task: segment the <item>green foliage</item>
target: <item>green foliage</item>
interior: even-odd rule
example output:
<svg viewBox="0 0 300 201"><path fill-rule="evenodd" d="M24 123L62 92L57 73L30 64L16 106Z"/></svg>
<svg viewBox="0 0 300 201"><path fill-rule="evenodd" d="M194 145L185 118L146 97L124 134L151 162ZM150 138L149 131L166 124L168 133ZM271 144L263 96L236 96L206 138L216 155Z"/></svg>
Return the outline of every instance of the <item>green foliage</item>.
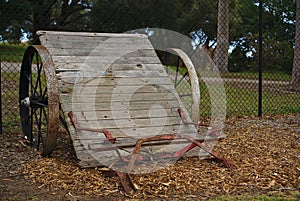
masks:
<svg viewBox="0 0 300 201"><path fill-rule="evenodd" d="M240 47L242 46L237 46L229 55L228 64L228 68L229 72L236 72L249 71L252 67L253 69L253 58L251 57L246 57L247 51L245 51L245 48Z"/></svg>
<svg viewBox="0 0 300 201"><path fill-rule="evenodd" d="M1 0L0 3L0 20L1 18L0 27L0 41L6 40L7 41L11 43L19 43L21 38L23 34L22 32L26 32L28 30L27 21L28 19L29 21L31 4L27 1L21 0Z"/></svg>
<svg viewBox="0 0 300 201"><path fill-rule="evenodd" d="M173 30L189 36L193 33L193 37L202 37L204 32L206 41L205 45L213 55L216 42L217 28L218 0L192 0L188 1L176 0L116 0L112 1L104 0L51 0L45 1L23 0L0 0L0 39L12 43L18 43L22 35L26 32L28 37L33 38L35 44L38 42L35 32L42 29L49 30L87 31L108 32L121 32L148 27L161 28ZM263 6L264 7L263 16L264 48L263 53L264 57L263 64L264 69L281 70L291 72L292 65L295 28L295 21L296 1L265 0ZM258 11L257 0L229 0L229 27L231 46L233 50L229 57L229 71L234 72L238 72L256 69L258 60Z"/></svg>
<svg viewBox="0 0 300 201"><path fill-rule="evenodd" d="M174 1L166 0L144 0L140 1L130 0L125 1L125 0L108 1L104 0L95 0L93 4L93 8L90 13L91 25L92 30L96 31L105 32L123 32L136 29L150 27L160 28L164 28L179 31L183 20L183 16L189 16L192 11L197 10L197 5L196 7L194 1L188 1L172 0Z"/></svg>
<svg viewBox="0 0 300 201"><path fill-rule="evenodd" d="M263 62L263 69L270 70L279 70L291 72L293 60L293 50L295 30L295 19L296 1L288 1L266 0L263 5ZM249 0L237 0L237 12L241 21L239 33L236 38L232 39L232 43L235 47L229 58L229 70L233 72L238 72L246 70L253 70L257 69L258 63L258 10L257 1ZM250 57L246 57L245 55L250 55Z"/></svg>
<svg viewBox="0 0 300 201"><path fill-rule="evenodd" d="M282 41L278 41L277 39L270 36L266 34L263 34L263 50L262 48L263 54L263 59L262 63L264 71L265 70L279 70L289 72L291 72L293 63L293 48L291 43L286 40ZM254 61L253 65L254 64L252 68L253 69L257 68L258 64L258 51L253 52ZM257 50L258 50L258 43L255 39L251 43L253 48Z"/></svg>

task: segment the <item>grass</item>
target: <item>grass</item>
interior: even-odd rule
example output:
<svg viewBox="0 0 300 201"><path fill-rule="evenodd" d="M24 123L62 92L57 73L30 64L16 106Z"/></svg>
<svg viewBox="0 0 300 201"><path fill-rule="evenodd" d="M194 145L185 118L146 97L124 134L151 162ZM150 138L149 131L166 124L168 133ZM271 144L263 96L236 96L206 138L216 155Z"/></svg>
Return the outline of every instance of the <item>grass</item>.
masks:
<svg viewBox="0 0 300 201"><path fill-rule="evenodd" d="M258 113L258 89L251 89L247 84L243 84L245 88L241 88L237 82L233 84L227 84L223 87L225 87L227 105L227 114L230 115L244 116L257 115ZM263 114L267 115L276 114L281 114L296 113L300 112L299 94L289 94L281 92L275 92L270 90L268 91L263 91ZM201 116L210 116L211 106L211 102L208 89L206 85L202 82L200 82L200 108ZM265 80L271 80L290 81L290 75L283 72L274 71L276 72L264 72L263 76ZM251 79L257 79L258 74L253 72L246 72L242 73L231 73L221 76L228 78ZM186 72L185 68L180 68L180 74L184 74ZM179 90L184 90L187 86L181 86ZM169 69L172 69L175 71L175 67ZM188 83L181 83L186 85Z"/></svg>
<svg viewBox="0 0 300 201"><path fill-rule="evenodd" d="M25 51L28 46L28 44L24 43L16 44L2 43L4 42L0 43L0 59L1 61L12 62L22 62L23 56Z"/></svg>
<svg viewBox="0 0 300 201"><path fill-rule="evenodd" d="M227 115L245 116L258 115L258 90L245 89L228 85L225 87L226 99ZM263 114L268 115L279 114L300 113L299 94L285 94L277 92L275 93L271 91L263 91ZM208 89L204 83L200 83L200 108L201 116L210 116L211 106L211 101ZM188 101L191 102L191 97L185 97L184 101ZM185 106L190 105L184 103Z"/></svg>
<svg viewBox="0 0 300 201"><path fill-rule="evenodd" d="M300 200L300 192L298 191L290 191L292 192L287 192L283 193L279 192L274 195L268 195L273 193L271 193L264 195L256 195L242 196L244 195L236 196L222 196L212 199L212 201L296 201Z"/></svg>
<svg viewBox="0 0 300 201"><path fill-rule="evenodd" d="M256 90L246 89L230 86L225 87L227 106L227 114L230 115L244 116L257 115L258 111L258 93ZM276 93L269 91L263 91L263 114L269 115L273 114L277 114L300 113L299 94L288 94ZM201 101L200 106L201 116L210 116L210 99L209 94L207 88L203 82L200 87L201 97Z"/></svg>
<svg viewBox="0 0 300 201"><path fill-rule="evenodd" d="M286 81L290 81L291 79L291 73L289 73L281 71L266 71L262 73L263 80ZM221 77L224 78L239 78L250 79L254 79L258 80L258 72L237 72L239 73L234 73L222 74Z"/></svg>
<svg viewBox="0 0 300 201"><path fill-rule="evenodd" d="M3 72L2 70L1 75L1 79L3 82L9 80L11 82L16 82L18 85L19 83L20 72Z"/></svg>
<svg viewBox="0 0 300 201"><path fill-rule="evenodd" d="M283 81L291 81L291 73L286 72L282 71L275 70L271 71L270 70L266 71L263 71L262 75L263 79L264 80ZM232 72L224 74L221 74L221 77L224 78L243 79L251 79L258 80L258 72L248 71L246 72ZM186 72L186 69L181 67L180 66L179 71L182 75L183 74ZM168 69L175 71L176 71L176 67L174 66L168 66ZM213 76L212 77L217 75L219 74L213 73L209 76ZM206 72L205 74L210 74ZM201 70L200 73L201 75Z"/></svg>

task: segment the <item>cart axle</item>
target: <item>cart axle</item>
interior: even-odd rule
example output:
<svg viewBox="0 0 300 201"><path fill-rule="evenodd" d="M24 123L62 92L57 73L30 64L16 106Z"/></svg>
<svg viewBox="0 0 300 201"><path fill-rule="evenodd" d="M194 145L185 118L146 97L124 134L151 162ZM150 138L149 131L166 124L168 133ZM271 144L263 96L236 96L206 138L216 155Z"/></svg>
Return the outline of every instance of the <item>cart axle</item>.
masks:
<svg viewBox="0 0 300 201"><path fill-rule="evenodd" d="M48 105L48 99L47 97L39 96L30 96L32 97L27 97L21 101L21 105L27 107L38 108L47 107Z"/></svg>

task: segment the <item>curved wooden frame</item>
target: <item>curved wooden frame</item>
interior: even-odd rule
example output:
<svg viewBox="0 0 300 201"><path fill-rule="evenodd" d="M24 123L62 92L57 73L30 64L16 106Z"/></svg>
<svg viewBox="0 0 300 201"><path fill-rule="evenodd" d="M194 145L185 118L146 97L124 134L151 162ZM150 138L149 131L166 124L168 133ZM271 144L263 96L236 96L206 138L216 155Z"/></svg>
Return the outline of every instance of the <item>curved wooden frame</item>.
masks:
<svg viewBox="0 0 300 201"><path fill-rule="evenodd" d="M174 52L181 58L185 65L188 72L188 73L190 80L192 95L192 104L191 119L193 123L198 124L198 123L200 119L200 91L199 82L198 78L197 73L193 64L191 60L188 56L183 50L175 48L170 48L169 51Z"/></svg>
<svg viewBox="0 0 300 201"><path fill-rule="evenodd" d="M49 52L44 46L38 45L34 45L28 47L24 55L21 68L20 77L19 101L20 105L20 112L22 128L24 136L32 136L32 126L33 122L31 121L33 117L28 115L30 114L29 110L30 104L24 107L24 99L28 97L29 99L32 95L29 91L30 78L25 76L31 74L33 64L32 59L35 55L42 60L38 64L37 62L37 66L40 65L41 71L43 71L45 75L46 83L46 88L44 91L45 95L47 98L47 105L45 106L48 110L47 118L48 122L47 127L46 139L41 139L43 147L41 154L44 156L52 154L53 151L56 145L58 129L59 127L59 103L58 82L57 82L55 70L53 62ZM39 137L37 147L39 150L40 136ZM42 72L38 72L39 75ZM37 134L41 136L41 133Z"/></svg>

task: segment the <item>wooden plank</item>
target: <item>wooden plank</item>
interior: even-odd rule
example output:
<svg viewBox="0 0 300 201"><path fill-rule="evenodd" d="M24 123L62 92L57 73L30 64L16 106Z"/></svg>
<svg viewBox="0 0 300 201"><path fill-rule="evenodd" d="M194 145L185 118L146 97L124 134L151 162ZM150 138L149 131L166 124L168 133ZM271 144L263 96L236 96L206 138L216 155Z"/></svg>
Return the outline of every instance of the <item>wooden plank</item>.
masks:
<svg viewBox="0 0 300 201"><path fill-rule="evenodd" d="M152 71L136 70L133 70L129 71L112 71L114 72L101 71L97 72L93 71L88 71L82 72L84 71L70 72L64 72L57 74L57 78L62 80L63 81L69 82L69 80L72 80L77 79L77 80L85 78L86 79L94 79L96 78L105 76L106 77L122 77L120 78L129 77L133 78L152 77L168 77L168 75L164 70Z"/></svg>
<svg viewBox="0 0 300 201"><path fill-rule="evenodd" d="M150 42L146 40L142 40L134 42L123 40L114 44L113 40L112 40L108 42L104 41L105 42L95 40L91 41L78 41L70 43L71 42L65 41L60 41L62 42L56 41L48 41L44 40L42 43L45 47L49 48L68 49L83 49L88 50L105 49L109 50L120 51L120 46L128 47L128 50L134 51L135 50L143 49L147 49L151 48L151 44ZM126 48L125 48L121 50L125 53Z"/></svg>
<svg viewBox="0 0 300 201"><path fill-rule="evenodd" d="M74 103L83 103L90 104L106 102L112 102L112 104L116 104L119 102L123 102L130 103L143 101L147 102L158 101L175 101L177 100L175 96L169 93L140 93L136 94L106 94L86 95L80 95L72 94L70 97L70 94L60 94L60 99L62 102L71 104Z"/></svg>
<svg viewBox="0 0 300 201"><path fill-rule="evenodd" d="M96 63L87 63L85 64L76 62L72 63L59 63L59 62L55 64L56 72L58 73L68 71L72 72L81 71L94 71L99 73L99 71L112 71L141 70L139 69L148 70L159 70L164 69L165 71L165 68L161 63L157 64L139 64L135 63L129 64L123 64L115 63L111 64L107 63L108 64Z"/></svg>
<svg viewBox="0 0 300 201"><path fill-rule="evenodd" d="M71 36L90 37L107 37L112 38L110 37L117 38L146 38L148 37L144 34L138 34L120 33L105 33L87 32L77 32L65 31L67 32L61 31L49 31L41 30L37 32L37 35L41 38L45 37L46 36L54 36L54 37L58 36L62 36L62 35L67 36Z"/></svg>
<svg viewBox="0 0 300 201"><path fill-rule="evenodd" d="M110 96L108 97L117 96L123 96L127 94L132 95L136 95L141 93L144 94L150 94L150 93L155 96L159 95L161 95L157 93L176 93L175 89L171 89L171 85L167 85L164 89L161 85L160 88L155 91L154 91L148 88L151 88L147 86L120 86L118 85L114 87L112 86L99 86L101 87L93 86L84 86L82 87L68 85L71 86L68 88L66 87L58 89L60 90L60 94L68 94L69 96L78 95L78 96L82 95L90 97L91 96L100 95L103 97ZM105 94L104 96L102 95Z"/></svg>
<svg viewBox="0 0 300 201"><path fill-rule="evenodd" d="M47 48L51 54L51 55L56 56L97 56L101 57L109 55L112 53L120 53L117 55L113 55L116 56L132 56L130 57L139 56L157 56L156 53L152 47L150 47L146 49L138 49L134 47L130 46L126 46L124 49L123 47L121 52L121 50L116 51L112 51L112 49L97 49L99 48L93 49L69 49L65 48L49 47ZM126 55L123 54L126 53Z"/></svg>
<svg viewBox="0 0 300 201"><path fill-rule="evenodd" d="M105 85L107 86L99 85L76 85L68 83L63 82L59 82L59 87L60 93L80 93L80 91L84 90L84 92L83 92L85 95L101 93L111 93L109 94L116 93L137 93L135 92L141 93L145 93L162 92L166 93L168 92L172 93L176 92L172 85L166 85L160 86L151 84L147 85L138 86L130 86L114 85L116 86L110 85Z"/></svg>
<svg viewBox="0 0 300 201"><path fill-rule="evenodd" d="M193 125L173 124L172 125L158 126L157 127L153 126L152 127L146 126L142 127L142 126L118 128L118 127L109 128L105 127L101 127L101 125L91 124L82 124L84 123L80 124L82 128L103 129L109 130L111 133L113 137L120 138L135 138L148 137L157 135L172 134L178 134L193 135L197 136L197 131ZM85 139L84 134L88 138L90 138L90 135L94 132L84 131L80 131L80 133L83 133L81 137L83 139ZM77 134L77 138L80 139ZM100 136L99 139L101 139ZM97 122L100 123L102 122Z"/></svg>
<svg viewBox="0 0 300 201"><path fill-rule="evenodd" d="M103 57L95 56L54 56L56 55L52 56L53 62L57 65L77 63L83 63L88 65L90 63L97 63L98 65L102 64L103 65L122 64L161 64L161 63L158 57L152 57L154 56L148 57L140 57L122 56L124 57L110 56Z"/></svg>
<svg viewBox="0 0 300 201"><path fill-rule="evenodd" d="M91 86L99 85L100 86L114 86L118 85L123 86L140 86L151 85L165 86L170 85L171 82L169 78L156 77L142 78L133 78L135 79L128 77L108 77L102 76L104 77L98 77L94 79L85 78L81 79L80 80L80 76L78 79L74 78L73 83L71 80L65 84L75 84L75 86L80 88L82 85L82 87L90 85ZM60 82L64 82L66 81L58 80Z"/></svg>
<svg viewBox="0 0 300 201"><path fill-rule="evenodd" d="M101 145L105 150L105 147L110 147L111 142L107 139L103 133L92 133L94 134L88 133L87 135L86 131L78 131L78 137L74 139L74 146L79 148L80 150L84 143L85 144L97 145L100 149ZM135 146L136 143L140 138L141 140L140 136L124 136L126 137L121 137L115 138L115 140L113 144L113 146L123 147L127 146L128 147ZM158 144L164 142L163 144L167 144L173 141L175 143L179 143L177 144L183 143L190 142L189 140L185 139L178 139L174 140L163 140L156 142L148 142L142 145L152 145L157 143ZM206 136L195 134L194 132L192 133L186 133L182 135L186 136L191 137L195 139L196 140L203 142L203 141L208 140ZM210 139L213 140L220 140L218 139ZM86 134L81 134L84 132ZM150 137L152 136L147 136Z"/></svg>
<svg viewBox="0 0 300 201"><path fill-rule="evenodd" d="M161 118L176 117L176 119L179 115L178 110L179 109L175 107L173 108L169 108L151 107L153 108L145 109L131 110L123 109L115 111L104 110L90 111L73 111L74 115L77 116L77 115L82 116L85 120L89 121L87 117L92 117L96 119L97 121L108 120L113 120L117 117L119 119L129 119L133 120L137 119L154 118Z"/></svg>
<svg viewBox="0 0 300 201"><path fill-rule="evenodd" d="M119 127L124 128L134 128L147 127L151 130L151 127L161 127L170 125L178 125L182 122L181 118L177 116L172 116L152 117L145 116L141 118L130 118L130 116L124 117L120 116L120 114L116 114L114 119L108 119L104 118L102 119L98 118L94 115L87 116L87 113L84 117L80 116L77 116L77 122L82 126L90 128L100 127L107 128L115 128ZM116 113L118 113L117 110Z"/></svg>
<svg viewBox="0 0 300 201"><path fill-rule="evenodd" d="M111 102L94 103L96 104L90 105L85 105L81 103L72 103L70 104L69 102L65 103L66 102L61 101L63 111L67 112L71 111L78 112L85 111L83 112L88 112L93 111L91 112L104 111L110 111L113 109L121 111L123 110L127 110L131 111L136 110L149 110L151 107L159 105L161 107L165 109L170 109L175 108L175 109L179 108L179 103L176 101L164 101L159 100L155 101L148 102L142 101L138 101L132 102L128 105L122 102L116 103L113 106Z"/></svg>
<svg viewBox="0 0 300 201"><path fill-rule="evenodd" d="M74 76L79 76L75 73L79 73L83 74L83 72L88 72L90 73L95 72L95 74L99 75L101 71L102 72L107 72L122 71L132 71L136 70L151 71L159 71L161 70L166 71L164 66L161 64L124 64L114 63L110 65L110 64L88 63L86 64L74 63L72 64L56 64L56 70L57 74L61 73L62 72L67 72L74 73Z"/></svg>
<svg viewBox="0 0 300 201"><path fill-rule="evenodd" d="M117 138L117 139L114 144L112 144L108 141L107 140L95 139L79 139L74 141L74 148L75 146L77 151L82 150L98 151L98 152L111 150L112 151L113 151L117 149L123 149L134 148L138 139L128 138ZM144 148L148 146L154 147L155 146L167 146L171 144L175 145L181 144L181 146L186 146L191 143L190 141L183 139L180 139L176 140L165 140L149 142L144 143L142 147Z"/></svg>
<svg viewBox="0 0 300 201"><path fill-rule="evenodd" d="M48 42L56 42L71 43L75 43L79 42L84 43L93 43L97 42L113 44L126 43L131 43L135 44L136 43L145 42L150 43L147 36L146 35L130 34L117 34L109 33L111 34L101 33L96 33L87 35L86 33L74 33L60 32L57 32L53 33L46 33L41 35L40 38L42 44Z"/></svg>

